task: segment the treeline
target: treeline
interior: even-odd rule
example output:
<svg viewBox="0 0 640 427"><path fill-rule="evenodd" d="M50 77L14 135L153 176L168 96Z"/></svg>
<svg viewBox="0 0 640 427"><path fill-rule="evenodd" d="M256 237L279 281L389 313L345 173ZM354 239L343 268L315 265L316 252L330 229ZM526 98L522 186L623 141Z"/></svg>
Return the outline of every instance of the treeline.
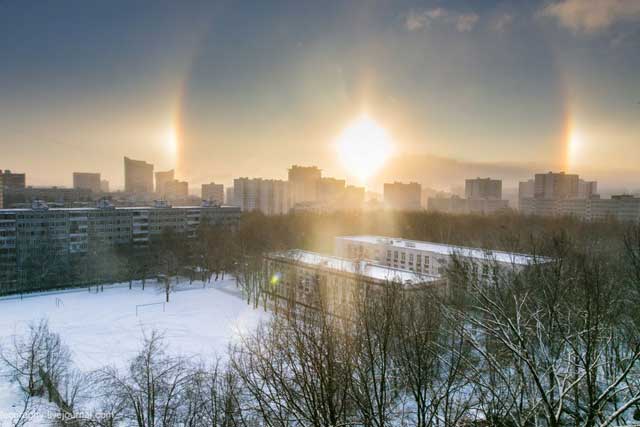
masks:
<svg viewBox="0 0 640 427"><path fill-rule="evenodd" d="M551 260L520 271L506 269L486 280L477 265L465 259L455 259L447 272L451 290L446 296L427 288L410 292L395 282L365 293L357 288L350 316L338 318L323 308L322 297L316 307L289 311L287 316L275 316L229 349L221 360L210 354L203 361L173 356L158 333L149 332L138 355L122 370L109 366L92 373L77 374L60 339L40 323L2 354L25 396L25 420L33 409L31 395L48 398L74 426L340 426L417 426L421 427L476 426L530 427L535 426L616 426L640 424L640 227L629 227L616 243L613 236L608 245L554 232L532 238L531 247L542 247Z"/></svg>
<svg viewBox="0 0 640 427"><path fill-rule="evenodd" d="M598 246L611 254L622 249L621 243L628 226L614 221L608 222L586 223L570 218L540 218L509 214L493 216L454 215L424 212L379 212L342 212L323 214L306 213L277 216L266 216L256 212L242 214L238 229L232 230L217 226L202 225L193 239L166 229L146 245L118 245L90 238L86 252L72 254L51 236L44 236L41 242L34 247L19 249L17 265L2 267L16 270L12 281L0 284L0 295L65 287L98 285L104 283L143 280L160 276L168 278L178 275L201 279L226 273L237 274L268 251L298 248L333 253L334 237L339 235L372 234L529 253L550 252L549 241L540 238L545 235L564 235L581 244Z"/></svg>

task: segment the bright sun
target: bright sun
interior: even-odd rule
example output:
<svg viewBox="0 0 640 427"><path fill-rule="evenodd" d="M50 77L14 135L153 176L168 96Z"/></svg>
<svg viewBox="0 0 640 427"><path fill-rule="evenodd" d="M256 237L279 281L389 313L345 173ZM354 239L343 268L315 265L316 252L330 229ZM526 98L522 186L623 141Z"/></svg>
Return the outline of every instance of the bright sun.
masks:
<svg viewBox="0 0 640 427"><path fill-rule="evenodd" d="M391 140L385 130L374 121L367 116L363 115L347 127L337 139L336 143L340 159L346 169L353 175L363 182L365 181L382 167L392 151L392 145Z"/></svg>

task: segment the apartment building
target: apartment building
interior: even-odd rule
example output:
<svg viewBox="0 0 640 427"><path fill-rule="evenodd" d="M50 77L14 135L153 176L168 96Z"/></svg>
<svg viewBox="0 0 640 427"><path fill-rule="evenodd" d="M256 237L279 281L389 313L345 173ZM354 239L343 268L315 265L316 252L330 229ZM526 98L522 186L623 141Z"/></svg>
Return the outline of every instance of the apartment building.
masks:
<svg viewBox="0 0 640 427"><path fill-rule="evenodd" d="M223 184L216 184L212 182L208 184L201 184L201 199L210 201L214 202L220 205L224 204L225 198L225 190Z"/></svg>
<svg viewBox="0 0 640 427"><path fill-rule="evenodd" d="M125 156L124 161L125 183L125 191L129 193L154 193L154 166L144 161L131 159Z"/></svg>
<svg viewBox="0 0 640 427"><path fill-rule="evenodd" d="M292 206L299 203L317 202L318 198L318 190L319 182L321 179L321 170L314 166L307 167L294 165L288 170L288 179L291 202Z"/></svg>
<svg viewBox="0 0 640 427"><path fill-rule="evenodd" d="M234 201L233 205L240 207L242 211L260 211L267 215L275 215L287 213L291 207L289 183L285 181L257 178L245 178L234 179L234 184L233 193Z"/></svg>
<svg viewBox="0 0 640 427"><path fill-rule="evenodd" d="M384 202L385 206L391 209L402 210L421 210L421 185L414 182L406 184L398 182L392 183L384 183Z"/></svg>
<svg viewBox="0 0 640 427"><path fill-rule="evenodd" d="M335 238L335 252L337 256L353 259L371 260L381 265L406 270L420 274L442 276L453 257L457 256L478 262L483 268L483 274L488 275L492 273L491 268L495 265L500 267L520 269L535 263L548 262L547 258L535 257L530 255L483 249L463 247L445 244L396 238L362 235L364 236L343 236Z"/></svg>
<svg viewBox="0 0 640 427"><path fill-rule="evenodd" d="M469 179L465 180L465 197L468 199L495 199L499 200L502 199L502 181L489 178L477 178L473 179Z"/></svg>
<svg viewBox="0 0 640 427"><path fill-rule="evenodd" d="M608 199L604 199L597 196L589 198L545 199L525 198L520 201L521 205L520 210L525 214L550 217L557 216L571 216L584 221L600 221L612 219L622 222L640 222L640 198L630 195L615 195Z"/></svg>
<svg viewBox="0 0 640 427"><path fill-rule="evenodd" d="M0 176L2 180L4 186L4 190L9 192L14 191L21 190L25 189L26 185L26 175L23 173L14 173L9 170L0 171Z"/></svg>
<svg viewBox="0 0 640 427"><path fill-rule="evenodd" d="M506 212L509 208L509 204L508 200L481 198L470 199L468 198L461 198L457 196L449 197L429 197L427 203L427 210L452 214L472 214L489 215L501 212Z"/></svg>
<svg viewBox="0 0 640 427"><path fill-rule="evenodd" d="M352 313L353 302L360 292L375 292L376 288L393 282L400 284L408 291L416 291L428 287L442 292L446 292L446 282L441 278L433 275L405 270L383 265L367 260L358 260L300 250L291 250L267 255L266 260L267 271L270 278L270 297L272 306L276 311L290 309L299 304L317 308L320 304L332 314L348 316Z"/></svg>
<svg viewBox="0 0 640 427"><path fill-rule="evenodd" d="M164 192L162 196L170 200L184 199L188 197L189 193L189 189L188 182L174 179L170 181L164 183Z"/></svg>
<svg viewBox="0 0 640 427"><path fill-rule="evenodd" d="M159 202L149 207L115 207L108 201L101 199L94 208L49 208L45 202L35 201L30 209L0 209L0 268L4 273L4 281L15 275L18 265L46 245L55 249L59 255L64 256L86 252L92 243L111 245L127 244L146 245L153 236L158 235L165 229L170 229L194 238L199 225L204 222L235 228L239 223L240 209L233 207L220 207L205 203L201 206L171 207L167 202Z"/></svg>
<svg viewBox="0 0 640 427"><path fill-rule="evenodd" d="M101 193L101 177L100 173L73 172L73 189L85 189L89 190L94 193Z"/></svg>
<svg viewBox="0 0 640 427"><path fill-rule="evenodd" d="M168 183L175 180L175 172L173 169L168 171L161 171L155 172L155 193L162 197L166 197L166 193L167 191L166 187Z"/></svg>

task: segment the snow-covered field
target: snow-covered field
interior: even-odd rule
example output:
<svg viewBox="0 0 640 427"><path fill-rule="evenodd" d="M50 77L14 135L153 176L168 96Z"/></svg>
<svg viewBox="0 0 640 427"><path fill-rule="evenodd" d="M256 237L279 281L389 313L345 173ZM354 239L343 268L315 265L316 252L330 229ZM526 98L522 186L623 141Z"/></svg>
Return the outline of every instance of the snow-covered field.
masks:
<svg viewBox="0 0 640 427"><path fill-rule="evenodd" d="M30 324L44 318L48 319L50 331L59 333L72 352L75 366L84 371L90 371L108 365L123 367L140 349L143 335L155 329L163 333L170 353L188 356L199 356L206 360L225 355L228 345L239 339L242 334L255 328L262 319L269 315L260 309L254 309L242 299L232 280L213 282L204 288L201 282L181 283L171 295L171 301L167 304L140 306L144 304L163 303L165 296L161 289L151 281L143 292L139 283L134 283L134 289L129 290L127 284L106 286L103 292L76 291L65 293L50 293L36 294L22 300L0 298L0 345L11 344L14 334L23 335ZM14 388L4 378L0 376L0 412L10 411L19 399Z"/></svg>

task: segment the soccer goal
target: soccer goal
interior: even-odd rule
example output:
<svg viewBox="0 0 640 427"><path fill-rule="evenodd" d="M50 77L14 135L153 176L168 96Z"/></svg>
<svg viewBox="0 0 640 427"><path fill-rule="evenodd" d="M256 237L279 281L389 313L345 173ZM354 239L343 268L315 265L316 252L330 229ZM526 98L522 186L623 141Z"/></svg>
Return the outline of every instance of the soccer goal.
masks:
<svg viewBox="0 0 640 427"><path fill-rule="evenodd" d="M159 308L159 306L162 306L162 311L165 312L165 302L156 302L158 303L154 303L142 304L136 305L136 317L142 312L146 310L146 307L150 307L154 306Z"/></svg>

